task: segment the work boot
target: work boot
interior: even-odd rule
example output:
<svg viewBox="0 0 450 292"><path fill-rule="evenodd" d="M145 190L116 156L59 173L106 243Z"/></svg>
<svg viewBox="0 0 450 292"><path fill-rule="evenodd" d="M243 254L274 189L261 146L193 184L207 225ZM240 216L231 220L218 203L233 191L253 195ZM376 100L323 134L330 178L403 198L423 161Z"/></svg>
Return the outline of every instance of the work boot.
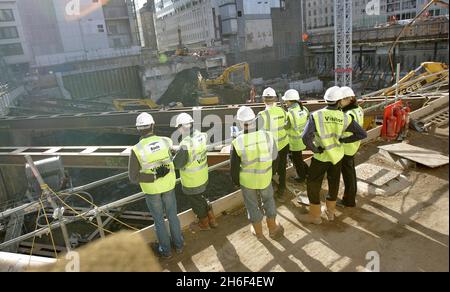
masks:
<svg viewBox="0 0 450 292"><path fill-rule="evenodd" d="M218 226L218 222L217 224L215 216L212 210L209 210L208 212L209 226L212 228L217 228Z"/></svg>
<svg viewBox="0 0 450 292"><path fill-rule="evenodd" d="M299 220L304 223L314 224L318 225L322 223L321 214L321 206L320 204L314 205L315 204L310 204L309 209L309 213L307 214L303 214L299 216Z"/></svg>
<svg viewBox="0 0 450 292"><path fill-rule="evenodd" d="M194 231L206 231L210 230L209 219L210 218L206 217L204 218L200 218L198 221L191 224L191 229Z"/></svg>
<svg viewBox="0 0 450 292"><path fill-rule="evenodd" d="M251 229L252 234L259 240L263 240L264 239L263 230L262 222L258 222L260 223L256 223L252 224Z"/></svg>
<svg viewBox="0 0 450 292"><path fill-rule="evenodd" d="M267 218L266 221L269 231L269 234L270 238L274 239L278 239L279 238L283 235L284 231L283 227L277 223L275 218Z"/></svg>
<svg viewBox="0 0 450 292"><path fill-rule="evenodd" d="M278 202L283 203L287 202L286 201L285 194L285 190L281 189L279 191L278 189L276 193L275 194L275 198Z"/></svg>
<svg viewBox="0 0 450 292"><path fill-rule="evenodd" d="M356 204L349 204L345 201L342 199L338 199L336 203L337 206L343 208L352 208L356 207Z"/></svg>
<svg viewBox="0 0 450 292"><path fill-rule="evenodd" d="M336 201L328 201L327 199L326 204L326 210L325 212L327 216L329 221L334 221L335 217L336 203Z"/></svg>

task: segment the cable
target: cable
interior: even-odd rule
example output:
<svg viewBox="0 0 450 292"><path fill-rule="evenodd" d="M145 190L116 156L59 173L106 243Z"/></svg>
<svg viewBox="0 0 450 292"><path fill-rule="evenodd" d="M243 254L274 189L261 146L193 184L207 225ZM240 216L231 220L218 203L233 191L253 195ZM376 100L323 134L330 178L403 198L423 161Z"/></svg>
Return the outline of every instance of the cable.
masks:
<svg viewBox="0 0 450 292"><path fill-rule="evenodd" d="M115 221L125 226L134 231L138 231L140 230L127 224L104 211L100 211L100 213L101 213ZM81 196L77 193L74 193L69 195L73 195L77 196L86 202L90 203L93 206L98 209L99 207L92 202L90 202L83 197Z"/></svg>
<svg viewBox="0 0 450 292"><path fill-rule="evenodd" d="M110 234L114 234L115 233L111 231L104 228L105 227L100 227L100 226L94 223L88 218L84 216L80 213L78 212L69 205L64 202L58 195L58 194L48 187L49 191L52 192L53 195L60 200L62 204L78 215L78 216L82 218L90 224L94 226L99 229L101 229L106 232Z"/></svg>
<svg viewBox="0 0 450 292"><path fill-rule="evenodd" d="M57 253L55 244L52 231L50 227L50 222L49 224L48 218L46 213L45 208L41 199L40 197L39 201L41 205L42 209L42 210L44 213L45 218L48 226L49 228L49 232L51 240L55 255L55 258L57 258Z"/></svg>

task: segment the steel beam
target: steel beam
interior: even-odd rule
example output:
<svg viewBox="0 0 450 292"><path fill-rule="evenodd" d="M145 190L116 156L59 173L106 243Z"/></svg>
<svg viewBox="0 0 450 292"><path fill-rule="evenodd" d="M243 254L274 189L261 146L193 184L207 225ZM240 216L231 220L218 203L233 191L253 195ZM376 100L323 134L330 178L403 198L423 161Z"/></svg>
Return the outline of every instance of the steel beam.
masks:
<svg viewBox="0 0 450 292"><path fill-rule="evenodd" d="M163 128L169 128L173 119L179 114L185 112L193 115L194 111L200 111L202 119L209 115L214 115L219 117L223 124L223 129L227 129L230 125L230 119L233 120L240 105L224 105L219 106L192 108L186 108L163 110L108 112L69 114L41 115L14 117L4 117L0 118L0 131L48 130L90 129L115 129L134 128L136 117L143 112L148 112L152 114L156 122L157 130ZM327 104L322 100L308 100L303 103L311 112L323 108ZM365 104L372 105L384 101L385 97L373 97L364 102ZM247 104L257 113L265 109L264 104ZM423 97L410 97L409 100L413 103L422 105L424 101ZM205 129L212 127L208 124L203 127Z"/></svg>

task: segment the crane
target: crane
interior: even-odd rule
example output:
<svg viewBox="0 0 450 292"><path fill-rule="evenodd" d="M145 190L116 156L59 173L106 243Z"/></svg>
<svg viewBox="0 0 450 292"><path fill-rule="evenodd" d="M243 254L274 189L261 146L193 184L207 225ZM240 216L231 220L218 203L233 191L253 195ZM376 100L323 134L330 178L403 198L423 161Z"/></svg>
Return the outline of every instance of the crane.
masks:
<svg viewBox="0 0 450 292"><path fill-rule="evenodd" d="M335 85L340 86L352 86L352 35L352 0L334 0L334 19L335 41Z"/></svg>

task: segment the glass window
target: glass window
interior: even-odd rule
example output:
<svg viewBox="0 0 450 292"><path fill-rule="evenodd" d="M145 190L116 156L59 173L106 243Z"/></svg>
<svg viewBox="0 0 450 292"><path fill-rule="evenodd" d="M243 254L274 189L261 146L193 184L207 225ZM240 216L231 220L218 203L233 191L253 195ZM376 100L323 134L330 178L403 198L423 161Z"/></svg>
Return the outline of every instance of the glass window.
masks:
<svg viewBox="0 0 450 292"><path fill-rule="evenodd" d="M13 21L15 20L14 15L12 9L0 9L0 22L4 22Z"/></svg>
<svg viewBox="0 0 450 292"><path fill-rule="evenodd" d="M0 27L0 39L14 39L19 37L18 34L17 28L15 27Z"/></svg>
<svg viewBox="0 0 450 292"><path fill-rule="evenodd" d="M22 55L24 54L22 46L20 43L13 43L15 44L10 44L0 45L0 55L7 56Z"/></svg>

